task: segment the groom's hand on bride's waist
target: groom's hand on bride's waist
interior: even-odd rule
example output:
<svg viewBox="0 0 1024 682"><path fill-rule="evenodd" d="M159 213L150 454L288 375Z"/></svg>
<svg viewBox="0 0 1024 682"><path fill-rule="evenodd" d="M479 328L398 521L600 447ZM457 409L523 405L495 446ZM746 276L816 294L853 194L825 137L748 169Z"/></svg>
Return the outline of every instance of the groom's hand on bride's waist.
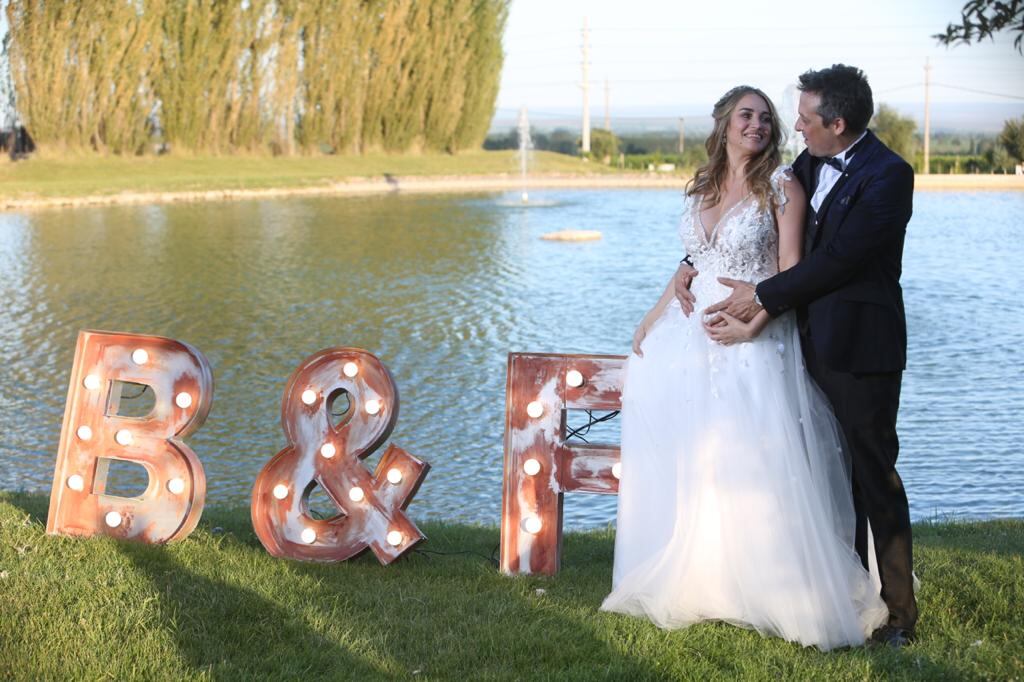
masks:
<svg viewBox="0 0 1024 682"><path fill-rule="evenodd" d="M694 310L696 300L690 289L693 278L699 274L697 270L684 261L679 266L674 277L674 287L675 295L681 306L682 310L686 316L689 316Z"/></svg>
<svg viewBox="0 0 1024 682"><path fill-rule="evenodd" d="M751 283L722 277L718 277L719 282L732 288L732 292L729 297L708 307L703 311L705 315L712 315L724 311L730 315L744 322L750 322L763 308L754 300L755 286ZM720 318L713 318L707 322L714 327Z"/></svg>

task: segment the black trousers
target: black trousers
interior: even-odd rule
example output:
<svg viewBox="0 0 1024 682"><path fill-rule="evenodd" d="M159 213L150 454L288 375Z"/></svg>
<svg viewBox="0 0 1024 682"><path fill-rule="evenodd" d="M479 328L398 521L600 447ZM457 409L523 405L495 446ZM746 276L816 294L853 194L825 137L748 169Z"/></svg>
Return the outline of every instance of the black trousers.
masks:
<svg viewBox="0 0 1024 682"><path fill-rule="evenodd" d="M919 616L913 589L912 562L912 542L908 502L901 479L895 468L899 447L896 424L901 388L902 372L860 374L834 371L826 367L816 358L811 344L805 337L802 344L809 373L831 402L845 440L845 446L852 465L853 498L856 517L855 548L866 569L868 565L868 521L875 545L875 550L882 587L881 594L890 611L889 624L899 627L913 629Z"/></svg>

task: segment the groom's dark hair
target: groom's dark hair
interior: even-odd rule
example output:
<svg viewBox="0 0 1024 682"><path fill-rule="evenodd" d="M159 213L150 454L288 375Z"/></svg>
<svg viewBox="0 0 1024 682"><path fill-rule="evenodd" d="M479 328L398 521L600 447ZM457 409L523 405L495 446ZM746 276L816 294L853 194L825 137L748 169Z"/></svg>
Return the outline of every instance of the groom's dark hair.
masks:
<svg viewBox="0 0 1024 682"><path fill-rule="evenodd" d="M858 135L866 129L873 113L873 100L871 88L864 73L858 68L841 64L836 64L831 67L816 71L810 70L800 75L798 89L802 92L810 92L816 94L821 98L817 113L822 117L824 125L830 125L836 118L843 118L850 132Z"/></svg>

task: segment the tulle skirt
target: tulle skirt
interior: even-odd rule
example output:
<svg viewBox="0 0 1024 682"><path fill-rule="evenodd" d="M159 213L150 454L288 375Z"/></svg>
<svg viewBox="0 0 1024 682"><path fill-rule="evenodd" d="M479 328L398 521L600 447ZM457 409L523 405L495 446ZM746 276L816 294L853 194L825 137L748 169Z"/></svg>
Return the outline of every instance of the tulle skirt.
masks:
<svg viewBox="0 0 1024 682"><path fill-rule="evenodd" d="M601 609L646 617L662 628L679 628L703 620L725 621L823 650L859 644L889 616L877 587L853 550L854 518L848 469L841 449L838 427L825 399L806 373L792 313L773 320L754 341L726 347L709 340L703 330L699 312L687 318L673 301L642 343L643 358L632 354L628 360L622 400L622 456L613 586Z"/></svg>

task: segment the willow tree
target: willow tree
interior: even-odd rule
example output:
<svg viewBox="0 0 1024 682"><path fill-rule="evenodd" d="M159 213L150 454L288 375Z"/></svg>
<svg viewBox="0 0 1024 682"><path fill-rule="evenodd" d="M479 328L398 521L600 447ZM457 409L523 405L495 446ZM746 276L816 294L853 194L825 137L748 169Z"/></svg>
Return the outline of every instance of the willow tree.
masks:
<svg viewBox="0 0 1024 682"><path fill-rule="evenodd" d="M10 0L6 9L11 36L9 52L11 72L21 118L30 129L37 144L61 148L89 148L120 153L139 153L149 136L148 120L154 106L151 84L158 60L154 44L158 34L158 13L143 12L140 4L131 3L82 3L70 1L29 2L25 0Z"/></svg>
<svg viewBox="0 0 1024 682"><path fill-rule="evenodd" d="M463 107L454 139L453 149L479 148L485 138L493 115L500 82L500 75L503 62L503 50L501 41L508 14L508 2L493 0L475 0L471 25L467 35L466 49L470 52L470 67L464 81L465 94Z"/></svg>
<svg viewBox="0 0 1024 682"><path fill-rule="evenodd" d="M445 15L441 14L442 4L432 4L433 12L430 23L434 29L429 32L432 67L423 81L425 92L423 115L423 146L428 150L457 152L456 134L466 102L466 76L470 69L475 55L467 47L467 39L475 27L473 23L473 7L476 0L452 0L445 9ZM437 30L438 26L450 26L449 30Z"/></svg>
<svg viewBox="0 0 1024 682"><path fill-rule="evenodd" d="M160 104L160 120L165 138L174 148L217 152L258 146L264 136L264 125L259 107L259 92L264 68L264 56L269 46L258 39L257 30L269 0L252 0L246 3L211 0L167 0L162 17L163 28L160 78L155 85Z"/></svg>
<svg viewBox="0 0 1024 682"><path fill-rule="evenodd" d="M125 153L141 153L157 124L164 140L176 151L230 153L239 151L310 152L325 146L341 152L438 150L455 151L480 145L492 117L502 62L501 38L508 11L508 0L129 0L84 3L72 0L8 0L10 68L21 116L40 145Z"/></svg>
<svg viewBox="0 0 1024 682"><path fill-rule="evenodd" d="M304 150L313 151L324 145L334 151L347 152L361 152L372 59L371 48L380 14L388 4L380 0L313 0L306 3L305 24L302 29L302 76L301 109L297 130L298 142Z"/></svg>

